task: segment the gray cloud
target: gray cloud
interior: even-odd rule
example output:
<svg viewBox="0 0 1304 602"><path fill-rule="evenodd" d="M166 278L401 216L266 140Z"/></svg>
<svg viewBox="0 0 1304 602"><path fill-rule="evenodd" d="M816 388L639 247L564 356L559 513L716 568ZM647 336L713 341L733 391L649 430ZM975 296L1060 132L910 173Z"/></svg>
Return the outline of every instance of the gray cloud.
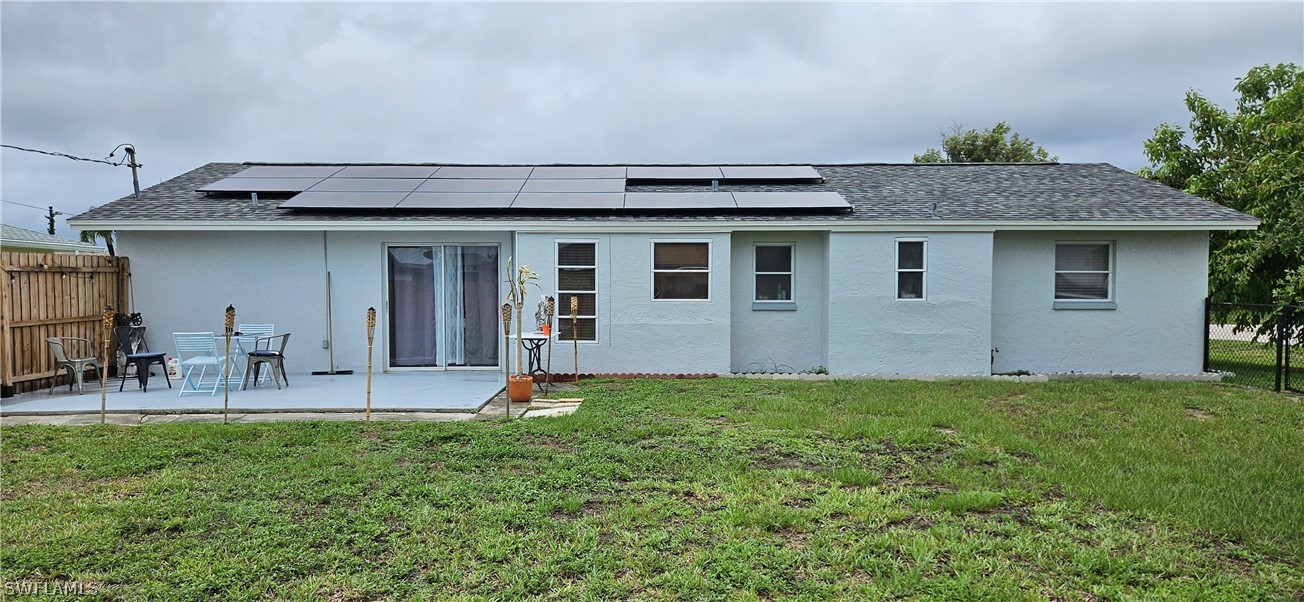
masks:
<svg viewBox="0 0 1304 602"><path fill-rule="evenodd" d="M953 122L982 128L1004 119L1066 161L1107 161L1131 170L1144 164L1140 145L1158 123L1187 121L1181 97L1195 87L1223 105L1232 102L1235 79L1256 63L1304 62L1304 8L1299 4L622 4L546 5L372 4L77 4L0 3L1 124L5 143L99 157L124 140L139 145L146 186L216 160L549 162L826 161L908 161ZM55 204L69 215L131 192L127 171L4 150L2 198L37 205ZM39 229L40 213L5 204L5 222Z"/></svg>

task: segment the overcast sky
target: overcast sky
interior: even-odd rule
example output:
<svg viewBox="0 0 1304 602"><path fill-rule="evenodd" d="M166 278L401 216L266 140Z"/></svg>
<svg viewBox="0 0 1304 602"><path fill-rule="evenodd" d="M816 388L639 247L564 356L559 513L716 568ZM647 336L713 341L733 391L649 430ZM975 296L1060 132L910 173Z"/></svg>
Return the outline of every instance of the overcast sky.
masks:
<svg viewBox="0 0 1304 602"><path fill-rule="evenodd" d="M7 144L101 159L120 142L136 144L146 187L212 161L504 162L908 162L953 123L985 128L1003 119L1066 162L1108 162L1133 171L1145 164L1140 145L1160 122L1188 122L1182 95L1194 88L1224 106L1232 106L1234 81L1257 63L1304 62L1304 3L1240 4L629 4L602 5L22 3L0 2L0 138ZM3 149L3 222L43 231L43 214L12 202L60 209L59 235L75 237L63 219L132 192L129 170Z"/></svg>

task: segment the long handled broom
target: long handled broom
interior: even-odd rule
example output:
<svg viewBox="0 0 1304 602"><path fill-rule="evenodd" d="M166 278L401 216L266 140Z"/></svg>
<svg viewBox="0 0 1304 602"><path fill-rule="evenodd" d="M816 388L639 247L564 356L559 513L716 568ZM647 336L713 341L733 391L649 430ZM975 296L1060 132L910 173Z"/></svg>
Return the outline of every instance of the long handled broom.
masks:
<svg viewBox="0 0 1304 602"><path fill-rule="evenodd" d="M327 343L329 358L329 363L328 370L322 371L313 371L311 375L349 375L353 374L353 370L336 370L333 355L334 346L333 335L332 286L331 274L328 270L326 274L327 280L326 285L327 299L328 336Z"/></svg>

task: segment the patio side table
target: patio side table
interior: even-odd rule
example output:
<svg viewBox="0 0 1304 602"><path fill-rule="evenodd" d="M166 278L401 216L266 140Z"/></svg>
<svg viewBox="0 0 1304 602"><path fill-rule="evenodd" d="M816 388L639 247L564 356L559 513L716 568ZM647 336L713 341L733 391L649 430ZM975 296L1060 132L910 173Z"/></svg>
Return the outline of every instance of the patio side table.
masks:
<svg viewBox="0 0 1304 602"><path fill-rule="evenodd" d="M544 369L541 350L549 338L540 332L531 332L520 336L516 335L510 335L514 339L519 338L527 356L527 372L530 376L543 375L544 381L535 380L535 386L543 392L543 383L550 379L550 374Z"/></svg>

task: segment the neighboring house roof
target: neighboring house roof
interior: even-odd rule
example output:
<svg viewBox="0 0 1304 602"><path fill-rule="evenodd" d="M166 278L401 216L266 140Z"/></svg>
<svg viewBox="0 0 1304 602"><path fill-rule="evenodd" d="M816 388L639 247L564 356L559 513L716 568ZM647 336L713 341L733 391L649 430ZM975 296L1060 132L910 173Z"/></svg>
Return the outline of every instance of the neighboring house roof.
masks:
<svg viewBox="0 0 1304 602"><path fill-rule="evenodd" d="M95 245L9 225L0 224L0 249L7 251L32 251L97 253L101 254L106 252L104 248Z"/></svg>
<svg viewBox="0 0 1304 602"><path fill-rule="evenodd" d="M1259 223L1254 217L1140 177L1108 164L840 164L814 165L824 182L764 185L720 183L720 191L837 191L853 206L850 211L748 213L740 211L665 213L605 212L567 213L515 210L484 212L308 211L279 208L280 201L263 197L255 207L248 196L210 196L195 190L256 165L374 165L378 164L211 163L142 191L139 199L129 196L101 206L69 220L75 227L87 229L339 229L381 224L391 227L474 222L486 226L497 223L524 229L562 222L608 223L613 222L697 223L759 225L783 223L785 227L902 225L923 229L951 226L1066 228L1077 226L1198 229L1252 229ZM702 185L630 185L626 191L701 192L710 188Z"/></svg>

